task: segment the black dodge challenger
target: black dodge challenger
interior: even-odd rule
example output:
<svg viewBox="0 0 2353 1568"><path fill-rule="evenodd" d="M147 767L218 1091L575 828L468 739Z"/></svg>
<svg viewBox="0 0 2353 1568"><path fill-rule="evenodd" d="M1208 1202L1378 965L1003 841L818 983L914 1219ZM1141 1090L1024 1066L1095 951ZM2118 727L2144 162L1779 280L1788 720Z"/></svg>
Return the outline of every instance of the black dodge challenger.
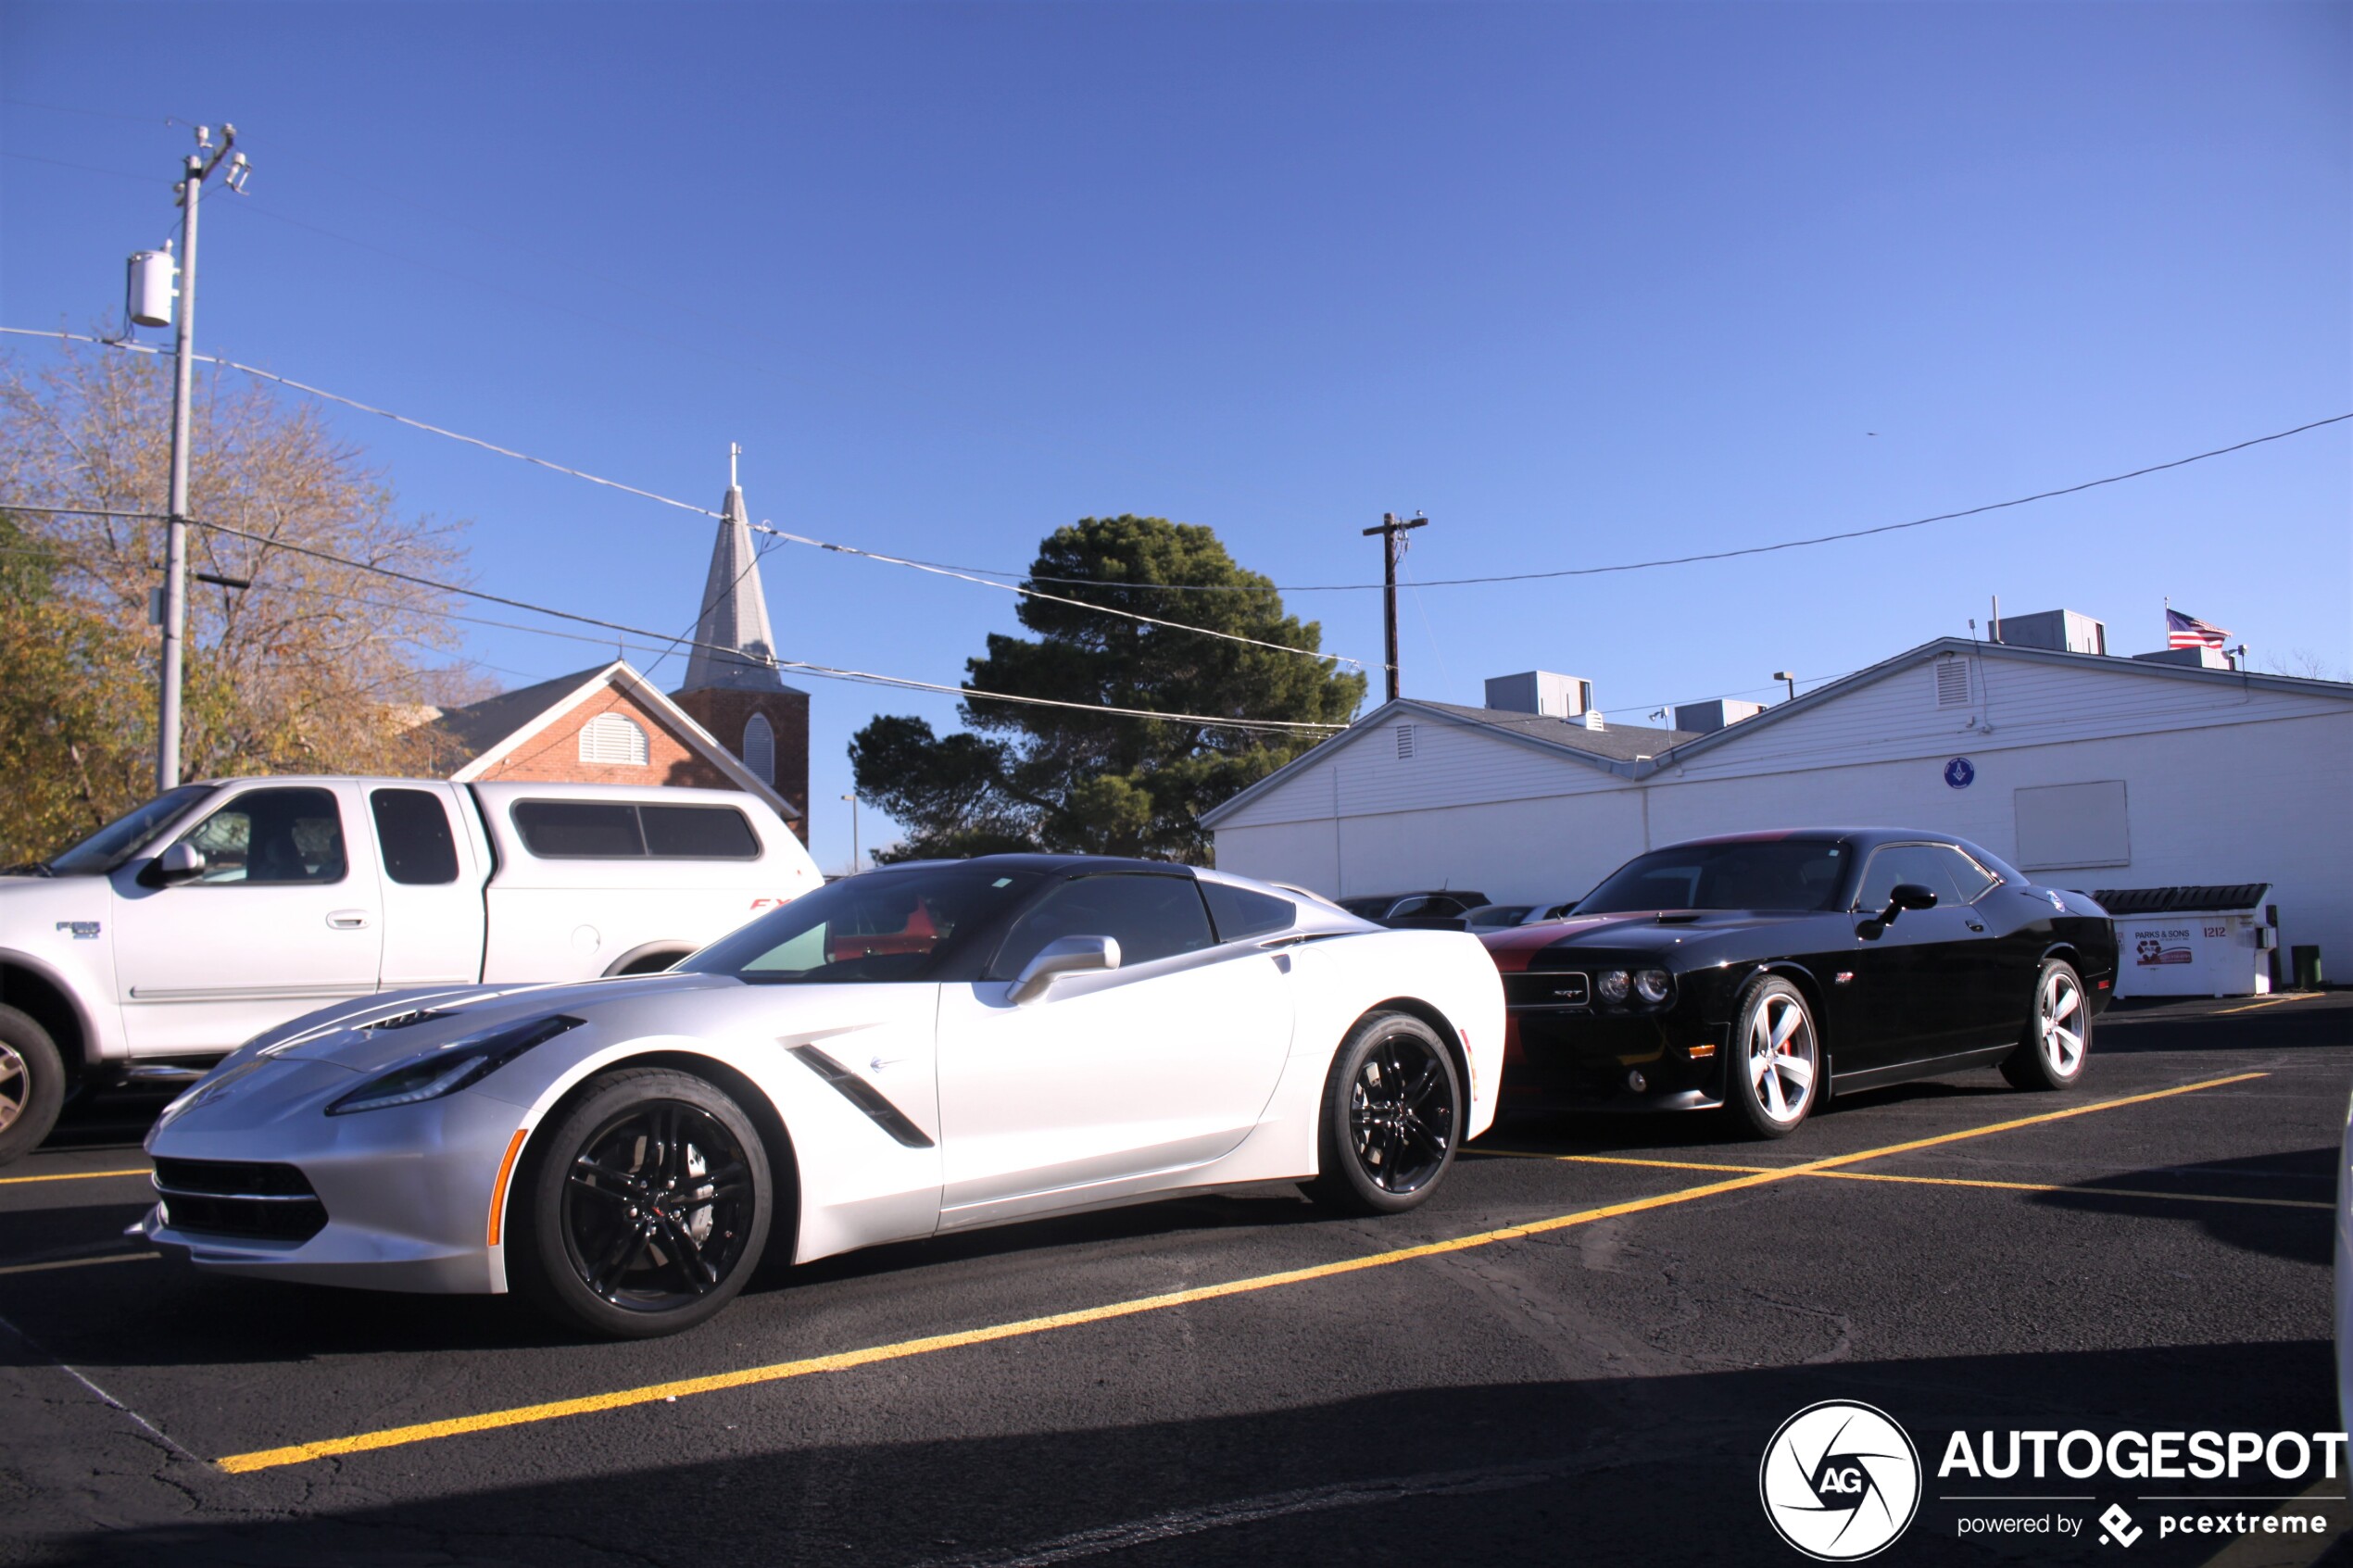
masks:
<svg viewBox="0 0 2353 1568"><path fill-rule="evenodd" d="M1776 1138L1795 1129L1824 1093L1846 1092L1974 1066L1996 1066L2019 1088L2065 1089L2083 1074L2094 1017L2107 1007L2117 971L2117 941L2107 911L2083 894L2042 887L1978 846L1944 834L1889 829L1821 829L1708 838L1650 851L1627 863L1559 919L1481 935L1502 972L1508 1006L1503 1109L1599 1103L1641 1110L1725 1108L1751 1134Z"/></svg>

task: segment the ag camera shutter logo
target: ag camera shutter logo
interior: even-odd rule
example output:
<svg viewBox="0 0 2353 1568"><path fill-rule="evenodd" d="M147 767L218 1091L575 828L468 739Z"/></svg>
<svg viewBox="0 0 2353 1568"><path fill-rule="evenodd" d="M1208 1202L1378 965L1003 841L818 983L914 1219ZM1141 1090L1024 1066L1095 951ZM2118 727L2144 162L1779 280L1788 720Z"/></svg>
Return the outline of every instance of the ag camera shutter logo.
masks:
<svg viewBox="0 0 2353 1568"><path fill-rule="evenodd" d="M1760 1496L1768 1520L1790 1547L1820 1562L1847 1562L1868 1558L1895 1541L1912 1523L1920 1499L1922 1472L1918 1451L1901 1426L1878 1408L1857 1402L1831 1399L1807 1407L1785 1421L1767 1446L1759 1474Z"/></svg>

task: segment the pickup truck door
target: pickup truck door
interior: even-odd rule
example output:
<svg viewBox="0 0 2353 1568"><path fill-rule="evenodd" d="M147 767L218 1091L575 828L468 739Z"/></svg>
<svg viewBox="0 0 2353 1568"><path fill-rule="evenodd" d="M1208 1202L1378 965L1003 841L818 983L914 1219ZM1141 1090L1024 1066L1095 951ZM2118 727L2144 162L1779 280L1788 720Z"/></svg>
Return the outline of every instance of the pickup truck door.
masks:
<svg viewBox="0 0 2353 1568"><path fill-rule="evenodd" d="M475 983L481 978L485 938L484 866L466 818L474 809L458 785L422 783L365 785L370 822L378 855L383 911L380 972L382 988L388 991L424 985Z"/></svg>
<svg viewBox="0 0 2353 1568"><path fill-rule="evenodd" d="M126 1038L134 1057L226 1052L257 1033L335 999L371 994L377 987L383 909L375 848L358 785L346 783L286 784L257 781L224 794L206 815L174 840L192 842L206 857L208 870L196 881L159 887L140 881L153 859L145 856L111 874L115 969Z"/></svg>

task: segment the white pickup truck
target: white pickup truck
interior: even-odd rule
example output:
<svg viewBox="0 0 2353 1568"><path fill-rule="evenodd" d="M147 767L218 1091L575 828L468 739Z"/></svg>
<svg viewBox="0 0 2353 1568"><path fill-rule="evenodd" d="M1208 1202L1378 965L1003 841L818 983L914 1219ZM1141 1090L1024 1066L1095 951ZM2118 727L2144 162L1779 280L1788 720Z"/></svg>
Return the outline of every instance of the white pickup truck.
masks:
<svg viewBox="0 0 2353 1568"><path fill-rule="evenodd" d="M0 877L0 1165L38 1145L70 1092L133 1080L189 1079L250 1036L338 998L444 984L565 981L656 971L824 880L801 843L770 806L745 793L711 789L271 776L184 785L157 797L48 861Z"/></svg>

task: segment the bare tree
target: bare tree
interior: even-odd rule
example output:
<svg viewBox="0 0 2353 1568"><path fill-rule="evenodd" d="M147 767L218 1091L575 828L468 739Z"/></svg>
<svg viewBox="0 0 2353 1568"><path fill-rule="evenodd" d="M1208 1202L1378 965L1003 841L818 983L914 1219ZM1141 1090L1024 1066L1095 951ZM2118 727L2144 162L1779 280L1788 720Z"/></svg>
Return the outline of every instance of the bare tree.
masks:
<svg viewBox="0 0 2353 1568"><path fill-rule="evenodd" d="M200 383L193 420L191 571L252 583L246 590L190 581L182 771L188 778L287 771L407 771L428 756L416 727L434 697L448 700L455 634L443 594L304 551L450 582L463 568L462 526L401 515L385 476L308 406L282 404L263 384L219 373ZM160 583L164 525L152 520L19 511L0 546L0 859L47 853L148 794L154 754L154 682L160 633L147 622L148 592ZM170 363L127 353L67 353L37 371L0 356L0 504L161 512L169 488Z"/></svg>

